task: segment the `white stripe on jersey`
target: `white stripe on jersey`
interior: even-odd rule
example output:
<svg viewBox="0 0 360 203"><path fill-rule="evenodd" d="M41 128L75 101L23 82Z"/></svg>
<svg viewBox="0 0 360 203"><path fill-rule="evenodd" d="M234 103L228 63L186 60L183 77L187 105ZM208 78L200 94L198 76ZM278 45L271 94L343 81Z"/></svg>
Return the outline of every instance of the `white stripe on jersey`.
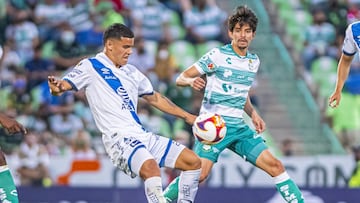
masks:
<svg viewBox="0 0 360 203"><path fill-rule="evenodd" d="M207 75L207 83L202 106L200 112L211 112L226 116L239 118L243 118L243 110L250 87L255 79L258 68L260 64L259 58L255 55L249 53L245 56L240 56L233 51L231 44L229 44L219 48L214 48L197 61L194 65L200 73Z"/></svg>
<svg viewBox="0 0 360 203"><path fill-rule="evenodd" d="M102 133L106 135L111 135L116 132L126 132L132 135L136 135L138 133L143 132L142 127L135 121L126 104L120 96L114 92L104 79L95 71L88 59L84 59L70 72L62 79L70 81L75 86L74 89L80 89L84 88L88 102L97 126ZM125 65L120 68L116 68L107 56L103 53L98 53L95 58L112 70L114 75L119 78L131 99L136 109L138 101L138 96L146 94L152 94L154 90L148 78L139 71L134 66L129 64Z"/></svg>

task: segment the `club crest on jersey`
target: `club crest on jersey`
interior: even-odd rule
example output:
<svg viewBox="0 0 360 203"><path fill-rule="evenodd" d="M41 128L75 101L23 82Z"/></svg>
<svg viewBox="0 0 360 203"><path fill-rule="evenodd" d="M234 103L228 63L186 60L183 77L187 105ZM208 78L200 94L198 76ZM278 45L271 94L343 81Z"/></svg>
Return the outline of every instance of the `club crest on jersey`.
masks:
<svg viewBox="0 0 360 203"><path fill-rule="evenodd" d="M250 59L249 58L249 63L248 64L249 70L254 70L255 68L255 67L252 60Z"/></svg>

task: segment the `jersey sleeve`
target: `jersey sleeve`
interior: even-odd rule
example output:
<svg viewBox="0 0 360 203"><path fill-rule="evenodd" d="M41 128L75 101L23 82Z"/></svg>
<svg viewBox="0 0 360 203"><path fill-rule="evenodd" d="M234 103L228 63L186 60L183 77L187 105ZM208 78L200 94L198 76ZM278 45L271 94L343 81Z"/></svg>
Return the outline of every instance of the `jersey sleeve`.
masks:
<svg viewBox="0 0 360 203"><path fill-rule="evenodd" d="M357 46L355 42L353 30L352 23L351 26L350 24L346 30L345 37L344 39L343 46L342 50L345 55L347 55L351 56L355 54L357 50ZM360 34L360 28L359 30L359 36Z"/></svg>
<svg viewBox="0 0 360 203"><path fill-rule="evenodd" d="M151 95L155 92L154 91L153 87L150 81L144 74L139 71L137 71L137 76L139 83L138 89L138 93L140 97L144 95Z"/></svg>
<svg viewBox="0 0 360 203"><path fill-rule="evenodd" d="M89 69L91 66L90 62L86 59L80 61L70 72L66 73L62 80L64 80L70 83L73 89L77 91L89 85L91 81L91 74L90 76L91 71Z"/></svg>
<svg viewBox="0 0 360 203"><path fill-rule="evenodd" d="M218 50L216 47L208 52L197 61L194 65L201 74L207 74L215 72L215 71L217 67L214 61L213 60L214 56Z"/></svg>

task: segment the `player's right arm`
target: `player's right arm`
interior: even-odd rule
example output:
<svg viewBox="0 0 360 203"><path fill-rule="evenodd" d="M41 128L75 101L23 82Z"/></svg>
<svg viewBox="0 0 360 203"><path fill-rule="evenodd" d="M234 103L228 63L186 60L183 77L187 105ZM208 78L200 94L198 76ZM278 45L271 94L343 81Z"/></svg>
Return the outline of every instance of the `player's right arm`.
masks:
<svg viewBox="0 0 360 203"><path fill-rule="evenodd" d="M64 92L69 91L67 90L72 90L72 87L70 83L64 80L58 79L57 79L53 76L48 76L48 83L50 90L51 94L55 96L59 96Z"/></svg>
<svg viewBox="0 0 360 203"><path fill-rule="evenodd" d="M343 53L342 54L338 64L337 79L335 89L329 99L329 105L333 108L337 107L339 105L341 98L341 93L350 70L351 63L354 57L354 55L347 55Z"/></svg>
<svg viewBox="0 0 360 203"><path fill-rule="evenodd" d="M201 76L201 74L194 65L193 65L180 74L176 80L176 85L181 86L190 86L196 90L200 91L202 89L205 87L206 83L200 76Z"/></svg>
<svg viewBox="0 0 360 203"><path fill-rule="evenodd" d="M0 113L0 125L2 126L10 133L22 132L22 133L26 134L27 132L26 128L15 120L10 118L9 117L5 115Z"/></svg>

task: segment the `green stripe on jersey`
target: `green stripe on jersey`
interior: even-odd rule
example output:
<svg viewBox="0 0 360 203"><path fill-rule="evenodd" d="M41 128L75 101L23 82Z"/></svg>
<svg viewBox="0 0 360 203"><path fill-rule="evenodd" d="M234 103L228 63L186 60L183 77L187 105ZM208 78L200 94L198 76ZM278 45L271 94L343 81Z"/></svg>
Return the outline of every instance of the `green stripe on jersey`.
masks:
<svg viewBox="0 0 360 203"><path fill-rule="evenodd" d="M243 109L246 101L246 98L242 97L235 97L230 95L226 95L216 92L212 92L210 97L209 102L211 104L219 104L233 108L239 109Z"/></svg>
<svg viewBox="0 0 360 203"><path fill-rule="evenodd" d="M254 80L256 76L256 74L255 72L243 71L230 68L221 66L219 66L216 72L216 77L224 81L233 82L231 83L241 84L245 85L250 86Z"/></svg>

